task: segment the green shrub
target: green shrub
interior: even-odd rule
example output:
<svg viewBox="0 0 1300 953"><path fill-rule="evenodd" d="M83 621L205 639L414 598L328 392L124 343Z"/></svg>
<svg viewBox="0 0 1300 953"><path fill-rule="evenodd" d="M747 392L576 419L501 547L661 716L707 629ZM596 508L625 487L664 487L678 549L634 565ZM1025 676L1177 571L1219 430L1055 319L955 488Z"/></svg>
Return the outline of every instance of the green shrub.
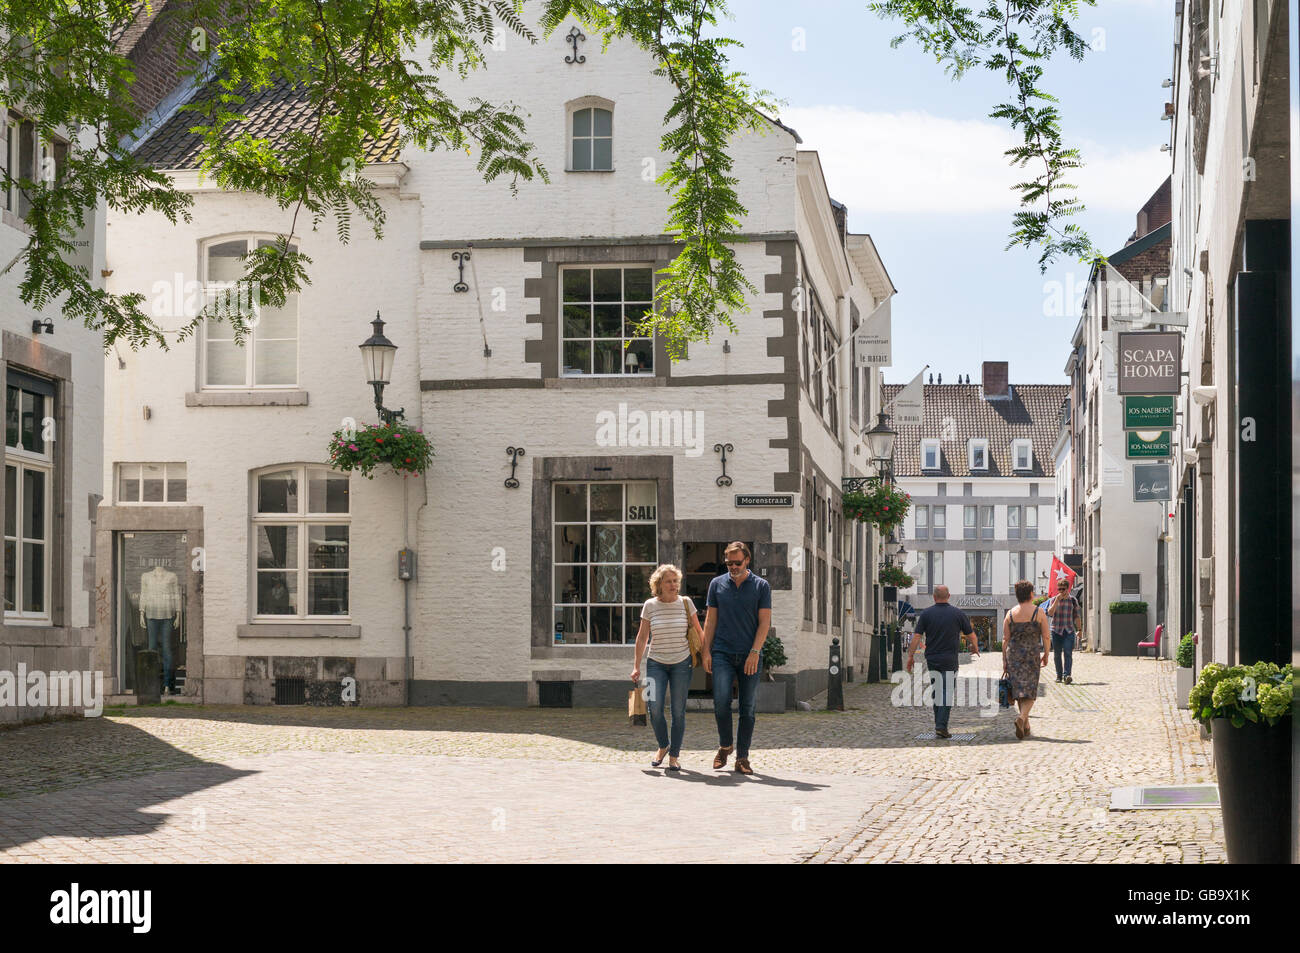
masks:
<svg viewBox="0 0 1300 953"><path fill-rule="evenodd" d="M1176 662L1179 667L1188 668L1194 667L1195 661L1196 642L1194 633L1188 632L1181 641L1176 651Z"/></svg>
<svg viewBox="0 0 1300 953"><path fill-rule="evenodd" d="M783 644L778 636L769 634L765 640L761 652L761 660L763 668L769 671L775 668L786 665L788 661Z"/></svg>
<svg viewBox="0 0 1300 953"><path fill-rule="evenodd" d="M1234 727L1242 727L1247 721L1256 722L1263 720L1272 726L1290 715L1293 697L1293 670L1291 665L1281 666L1267 662L1259 662L1252 665L1227 667L1219 663L1210 663L1204 667L1198 680L1189 695L1188 705L1193 717L1210 729L1213 718L1227 718Z"/></svg>
<svg viewBox="0 0 1300 953"><path fill-rule="evenodd" d="M1109 612L1112 614L1146 614L1148 610L1148 603L1139 601L1127 602L1121 601L1109 603Z"/></svg>

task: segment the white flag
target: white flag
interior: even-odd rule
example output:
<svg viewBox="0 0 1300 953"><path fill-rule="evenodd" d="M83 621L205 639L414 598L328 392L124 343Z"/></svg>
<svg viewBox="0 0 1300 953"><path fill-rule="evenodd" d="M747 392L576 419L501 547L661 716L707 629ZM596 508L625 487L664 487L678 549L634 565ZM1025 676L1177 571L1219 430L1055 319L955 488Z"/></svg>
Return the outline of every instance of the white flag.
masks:
<svg viewBox="0 0 1300 953"><path fill-rule="evenodd" d="M895 426L906 425L920 425L923 417L924 386L923 381L924 369L896 395L893 404L893 412L892 419Z"/></svg>
<svg viewBox="0 0 1300 953"><path fill-rule="evenodd" d="M855 337L857 367L883 367L892 366L891 330L892 324L890 306L892 295L883 300L866 319L859 328Z"/></svg>

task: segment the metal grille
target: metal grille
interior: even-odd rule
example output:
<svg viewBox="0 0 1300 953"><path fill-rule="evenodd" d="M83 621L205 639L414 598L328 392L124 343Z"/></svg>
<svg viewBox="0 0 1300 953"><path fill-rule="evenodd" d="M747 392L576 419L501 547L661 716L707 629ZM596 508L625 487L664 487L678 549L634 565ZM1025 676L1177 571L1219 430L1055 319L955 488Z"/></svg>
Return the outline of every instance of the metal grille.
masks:
<svg viewBox="0 0 1300 953"><path fill-rule="evenodd" d="M538 683L539 689L539 706L545 708L573 708L573 681L541 681Z"/></svg>
<svg viewBox="0 0 1300 953"><path fill-rule="evenodd" d="M306 679L301 677L281 677L274 680L275 700L275 705L302 705L306 703Z"/></svg>
<svg viewBox="0 0 1300 953"><path fill-rule="evenodd" d="M957 741L970 741L975 739L976 733L959 733L953 732L948 740ZM937 736L934 731L920 733L914 737L917 740L936 740Z"/></svg>

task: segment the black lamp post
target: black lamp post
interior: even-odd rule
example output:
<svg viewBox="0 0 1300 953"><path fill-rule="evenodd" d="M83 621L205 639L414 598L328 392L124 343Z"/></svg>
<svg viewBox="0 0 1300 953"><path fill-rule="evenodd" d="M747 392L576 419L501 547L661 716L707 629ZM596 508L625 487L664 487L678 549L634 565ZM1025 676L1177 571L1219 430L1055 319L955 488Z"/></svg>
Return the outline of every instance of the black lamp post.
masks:
<svg viewBox="0 0 1300 953"><path fill-rule="evenodd" d="M887 414L881 411L878 415L878 423L867 432L866 437L869 448L880 472L882 481L892 483L892 464L896 434L889 426L887 422Z"/></svg>
<svg viewBox="0 0 1300 953"><path fill-rule="evenodd" d="M383 391L386 385L391 382L392 372L397 346L387 339L383 332L384 323L376 312L376 318L372 321L373 335L360 345L368 381L374 389L376 409L379 417L383 423L390 426L400 419L404 419L404 409L389 410L383 406Z"/></svg>

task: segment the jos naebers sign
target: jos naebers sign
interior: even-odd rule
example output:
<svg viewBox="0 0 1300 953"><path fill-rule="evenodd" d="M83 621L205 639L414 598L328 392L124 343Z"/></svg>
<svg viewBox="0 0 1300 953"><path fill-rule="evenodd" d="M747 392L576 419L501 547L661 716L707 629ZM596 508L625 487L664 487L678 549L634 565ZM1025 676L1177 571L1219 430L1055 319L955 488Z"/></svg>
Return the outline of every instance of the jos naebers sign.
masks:
<svg viewBox="0 0 1300 953"><path fill-rule="evenodd" d="M1180 389L1181 357L1181 334L1177 332L1119 332L1118 337L1118 394L1123 395L1177 395Z"/></svg>
<svg viewBox="0 0 1300 953"><path fill-rule="evenodd" d="M1164 396L1129 396L1123 398L1124 408L1124 430L1145 430L1172 429L1175 425L1175 399L1173 395Z"/></svg>
<svg viewBox="0 0 1300 953"><path fill-rule="evenodd" d="M1139 458L1169 458L1172 454L1172 442L1171 431L1165 430L1157 431L1126 431L1126 457L1130 459Z"/></svg>

